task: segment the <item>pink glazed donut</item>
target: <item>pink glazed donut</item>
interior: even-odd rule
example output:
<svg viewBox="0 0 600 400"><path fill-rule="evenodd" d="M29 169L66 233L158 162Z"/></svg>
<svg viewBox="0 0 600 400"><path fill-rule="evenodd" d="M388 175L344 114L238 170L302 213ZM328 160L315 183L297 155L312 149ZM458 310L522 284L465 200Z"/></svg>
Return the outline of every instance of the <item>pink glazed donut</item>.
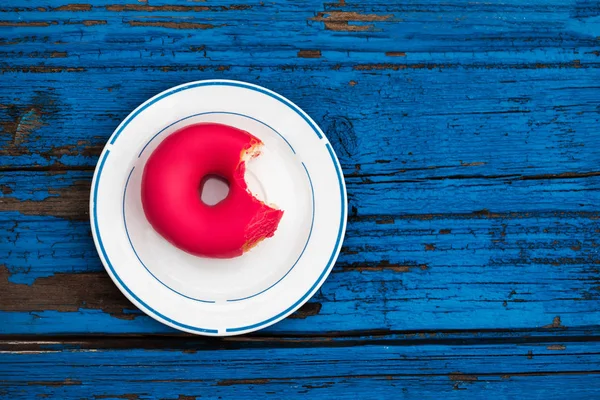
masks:
<svg viewBox="0 0 600 400"><path fill-rule="evenodd" d="M154 151L149 158L143 171L141 195L144 212L149 222L156 231L176 247L193 255L217 258L233 258L241 255L265 239L273 236L283 215L283 211L270 207L255 197L248 189L244 179L246 161L260 154L258 150L263 143L248 132L225 125L213 123L202 123L185 127L168 136ZM229 192L226 198L215 205L207 205L201 199L201 190L206 178L211 175L216 175L229 182Z"/></svg>

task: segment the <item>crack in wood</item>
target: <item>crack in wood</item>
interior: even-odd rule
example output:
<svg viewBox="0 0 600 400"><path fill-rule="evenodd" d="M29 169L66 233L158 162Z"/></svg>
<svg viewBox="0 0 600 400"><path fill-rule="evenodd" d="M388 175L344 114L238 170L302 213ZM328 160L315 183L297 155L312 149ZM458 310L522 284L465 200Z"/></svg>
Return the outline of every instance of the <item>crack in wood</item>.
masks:
<svg viewBox="0 0 600 400"><path fill-rule="evenodd" d="M389 63L360 64L351 66L353 70L362 71L380 71L389 70L393 71L410 70L439 70L453 68L478 69L490 69L494 68L511 69L520 69L524 70L531 69L549 69L553 68L558 69L577 68L595 68L597 64L589 63L583 64L578 60L574 60L570 62L545 63L530 63L508 64L499 65L468 63L463 64L459 63L449 63L445 64L435 63L416 63L412 64L408 63L397 64Z"/></svg>
<svg viewBox="0 0 600 400"><path fill-rule="evenodd" d="M357 222L376 221L385 217L391 217L397 220L414 220L427 221L437 219L457 219L461 220L468 219L493 219L514 220L532 218L542 219L545 218L583 218L593 220L600 219L600 211L558 211L518 212L493 212L487 209L484 209L466 213L436 213L414 214L401 214L385 215L381 214L375 215L353 215L348 217L348 222Z"/></svg>
<svg viewBox="0 0 600 400"><path fill-rule="evenodd" d="M215 11L240 11L252 9L254 6L247 4L243 4L224 6L197 6L175 5L164 5L154 6L146 4L126 4L122 5L118 4L104 6L107 11L116 12L192 12Z"/></svg>
<svg viewBox="0 0 600 400"><path fill-rule="evenodd" d="M326 30L348 32L359 32L372 30L375 26L371 24L350 24L350 22L376 22L387 21L394 17L391 15L362 14L357 12L335 11L326 11L324 12L320 12L314 17L309 20L314 21L323 22Z"/></svg>
<svg viewBox="0 0 600 400"><path fill-rule="evenodd" d="M69 4L67 5L61 6L54 8L51 9L54 11L63 11L76 12L80 12L91 11L93 5L89 4Z"/></svg>
<svg viewBox="0 0 600 400"><path fill-rule="evenodd" d="M155 21L138 21L135 20L126 22L131 26L136 27L157 27L173 29L202 29L202 30L215 28L215 25L211 24L204 23L184 22Z"/></svg>
<svg viewBox="0 0 600 400"><path fill-rule="evenodd" d="M321 56L321 51L319 50L299 50L297 54L298 57L303 58L320 58Z"/></svg>
<svg viewBox="0 0 600 400"><path fill-rule="evenodd" d="M0 27L4 26L5 27L47 27L52 25L56 25L58 23L55 21L16 21L18 22L12 21L0 21Z"/></svg>
<svg viewBox="0 0 600 400"><path fill-rule="evenodd" d="M402 264L392 263L388 260L384 260L377 263L367 263L339 264L334 268L332 272L335 273L342 271L374 272L390 271L397 272L409 272L416 269L421 271L425 271L429 269L428 264L418 263Z"/></svg>
<svg viewBox="0 0 600 400"><path fill-rule="evenodd" d="M56 387L69 386L80 385L83 383L82 382L78 380L66 379L62 381L28 381L27 384L29 386L39 386Z"/></svg>
<svg viewBox="0 0 600 400"><path fill-rule="evenodd" d="M0 72L6 73L9 72L37 73L57 73L70 72L68 73L77 72L85 72L87 68L79 67L71 67L49 66L28 66L24 67L6 67L0 68Z"/></svg>
<svg viewBox="0 0 600 400"><path fill-rule="evenodd" d="M466 374L459 372L453 372L448 375L448 376L451 381L462 382L473 382L478 380L478 376L474 375Z"/></svg>
<svg viewBox="0 0 600 400"><path fill-rule="evenodd" d="M268 379L225 379L227 380L222 380L217 382L216 386L222 386L243 385L262 385L267 384L272 380Z"/></svg>

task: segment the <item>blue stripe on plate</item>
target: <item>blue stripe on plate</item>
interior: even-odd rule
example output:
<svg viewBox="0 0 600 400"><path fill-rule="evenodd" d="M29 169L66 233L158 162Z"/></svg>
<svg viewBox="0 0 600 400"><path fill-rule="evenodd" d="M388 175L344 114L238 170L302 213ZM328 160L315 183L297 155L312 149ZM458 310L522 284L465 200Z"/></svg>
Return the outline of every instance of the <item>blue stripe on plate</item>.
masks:
<svg viewBox="0 0 600 400"><path fill-rule="evenodd" d="M267 288L257 293L243 298L228 300L226 301L232 302L245 300L254 297L263 293L271 289L285 278L294 268L302 257L307 247L311 237L314 223L315 208L314 191L313 184L307 169L303 161L302 164L309 180L310 185L311 189L312 199L312 216L310 229L308 237L306 242L299 256L288 271L276 282Z"/></svg>
<svg viewBox="0 0 600 400"><path fill-rule="evenodd" d="M124 190L123 197L122 207L123 215L123 220L126 234L130 245L136 257L140 263L146 270L149 274L165 287L177 294L188 299L200 302L207 303L215 303L215 301L199 299L188 296L172 288L163 282L156 276L151 272L141 259L138 254L133 245L128 229L126 218L126 211L125 206L127 189L130 179L135 167L133 167L128 176Z"/></svg>
<svg viewBox="0 0 600 400"><path fill-rule="evenodd" d="M206 333L217 334L219 330L213 329L199 328L178 322L162 314L151 307L138 297L122 280L116 272L106 252L100 233L97 212L97 200L99 183L103 168L110 153L107 149L101 160L94 188L93 207L94 227L101 252L110 270L123 289L135 300L152 314L172 324L182 328L201 333Z"/></svg>
<svg viewBox="0 0 600 400"><path fill-rule="evenodd" d="M226 86L239 87L259 92L269 96L285 104L293 110L307 122L320 139L323 137L312 121L294 104L283 97L261 88L240 82L218 81L212 81L208 82L198 82L183 86L169 91L153 99L142 106L128 117L124 123L117 131L109 144L114 144L118 137L129 123L133 119L146 109L157 102L173 94L190 89L203 86Z"/></svg>
<svg viewBox="0 0 600 400"><path fill-rule="evenodd" d="M246 326L226 329L227 332L239 332L261 327L286 315L304 302L317 287L321 281L331 268L336 255L341 244L342 235L343 231L346 201L344 194L344 190L343 181L339 165L336 161L333 151L329 143L327 143L326 146L334 164L337 175L341 198L341 206L340 223L336 243L326 266L319 277L307 292L298 300L292 305L285 310L270 318L258 323Z"/></svg>
<svg viewBox="0 0 600 400"><path fill-rule="evenodd" d="M341 209L339 229L335 245L328 262L317 280L305 294L291 306L274 316L261 322L247 326L234 328L226 328L227 332L238 332L260 327L280 318L293 310L305 301L332 267L333 262L341 244L343 231L346 202L342 175L331 146L326 142L326 146L335 167L341 196ZM143 111L160 100L178 92L196 87L214 85L240 87L256 91L267 95L287 105L306 121L320 139L324 138L319 130L311 120L296 106L286 99L269 91L239 82L212 81L214 82L199 82L177 88L155 98L130 115L114 135L109 144L114 144L118 137L130 122ZM130 296L154 315L176 326L195 332L217 334L219 330L213 329L199 328L178 322L158 312L144 302L128 288L118 275L109 259L104 247L99 230L97 215L97 196L100 179L104 164L110 152L106 150L99 167L94 189L93 207L94 227L102 254L109 268L118 282Z"/></svg>
<svg viewBox="0 0 600 400"><path fill-rule="evenodd" d="M260 120L244 114L240 113L229 112L215 111L205 112L191 115L180 119L172 123L161 130L157 133L147 142L139 153L138 158L142 155L144 151L151 142L159 135L167 129L176 124L187 119L192 118L198 116L210 114L222 114L242 116L250 119L260 123L269 128L284 140L290 148L294 154L296 154L295 150L284 136L282 135L276 130L269 125Z"/></svg>

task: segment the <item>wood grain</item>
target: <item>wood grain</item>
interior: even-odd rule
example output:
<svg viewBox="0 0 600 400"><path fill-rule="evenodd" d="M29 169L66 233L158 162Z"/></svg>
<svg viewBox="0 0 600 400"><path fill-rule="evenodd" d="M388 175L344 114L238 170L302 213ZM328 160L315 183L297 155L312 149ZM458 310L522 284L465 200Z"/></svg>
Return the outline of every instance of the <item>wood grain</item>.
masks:
<svg viewBox="0 0 600 400"><path fill-rule="evenodd" d="M593 397L600 379L598 368L599 343L568 343L468 345L423 345L416 347L382 342L365 346L344 345L328 347L306 348L300 341L297 347L247 348L188 351L73 349L63 349L60 343L42 343L37 351L4 351L2 355L6 368L0 372L3 394L9 398L21 398L24 392L31 396L91 399L106 398L163 399L204 398L254 398L267 395L296 399L308 396L345 397L350 394L359 398L412 398L416 396L436 400L440 395L451 399L492 397L500 399L518 398L525 392L537 398L557 399Z"/></svg>
<svg viewBox="0 0 600 400"><path fill-rule="evenodd" d="M392 330L534 328L549 325L558 315L564 327L598 327L600 287L598 250L599 246L600 214L594 211L598 177L520 180L510 185L498 179L467 179L468 184L452 185L452 190L465 189L468 194L461 196L448 195L443 180L423 180L407 184L415 188L406 193L402 189L405 184L390 184L390 190L379 191L377 183L368 183L347 179L351 203L371 208L371 215L350 217L342 253L332 274L299 319L289 320L270 328L270 332L333 332L369 330ZM0 248L3 261L1 291L10 295L0 298L0 312L6 322L1 329L2 333L98 332L117 333L150 332L172 332L136 311L118 291L103 270L92 243L87 211L91 171L40 172L25 171L2 174L0 184L6 191L0 202L0 217L8 227L7 240ZM466 211L472 209L464 198L481 199L494 210ZM427 200L435 213L402 213L400 209L419 211ZM573 211L571 203L559 204L554 199L565 199L567 193L574 198L578 211ZM483 196L489 190L499 192L505 190L504 196ZM398 214L376 214L374 210L398 211ZM544 192L531 204L537 190ZM580 184L587 190L572 190ZM486 182L479 189L476 181Z"/></svg>
<svg viewBox="0 0 600 400"><path fill-rule="evenodd" d="M233 66L224 71L214 64L203 71L173 68L165 73L161 69L115 68L75 72L4 72L3 77L4 90L0 93L0 123L4 133L0 138L0 160L2 168L59 167L93 167L104 143L120 122L133 109L148 98L180 82L212 78L245 79L280 92L305 109L319 124L333 143L347 175L402 179L455 176L512 177L528 176L539 177L568 173L597 173L599 138L593 132L600 116L596 96L600 69L594 68L573 71L558 68L512 70L500 66L473 70L464 68L366 71L343 67L336 71L318 67L294 70ZM88 90L80 90L82 78Z"/></svg>
<svg viewBox="0 0 600 400"><path fill-rule="evenodd" d="M505 0L501 4L480 2L392 1L193 1L151 0L120 3L108 0L74 3L64 0L0 3L0 335L0 398L166 399L283 397L430 398L598 398L600 315L600 96L600 5L582 0ZM117 289L102 268L91 239L87 213L91 175L105 141L128 113L149 97L183 82L213 78L246 80L275 90L298 104L322 127L340 158L348 186L350 218L342 253L330 277L313 299L294 316L256 335L218 340L192 338L157 323L133 307Z"/></svg>
<svg viewBox="0 0 600 400"><path fill-rule="evenodd" d="M547 66L561 64L575 68L576 60L585 67L586 62L597 63L597 4L587 1L536 0L525 3L515 0L506 1L501 4L452 2L441 4L435 1L401 2L370 1L333 3L311 0L300 3L277 0L270 2L249 1L242 4L220 1L181 4L173 1L133 2L122 4L108 0L71 5L66 1L38 1L35 6L3 5L0 26L6 54L13 57L10 64L26 66L33 64L67 65L66 60L47 60L40 48L67 52L68 64L88 68L114 66L196 66L200 63L220 62L224 65L285 65L293 67L326 63L348 63L359 61L367 65L398 61L385 53L406 52L405 62L442 65L475 64L485 68L485 64ZM304 49L322 50L324 60L295 60L297 51ZM101 25L84 25L89 20L105 22Z"/></svg>

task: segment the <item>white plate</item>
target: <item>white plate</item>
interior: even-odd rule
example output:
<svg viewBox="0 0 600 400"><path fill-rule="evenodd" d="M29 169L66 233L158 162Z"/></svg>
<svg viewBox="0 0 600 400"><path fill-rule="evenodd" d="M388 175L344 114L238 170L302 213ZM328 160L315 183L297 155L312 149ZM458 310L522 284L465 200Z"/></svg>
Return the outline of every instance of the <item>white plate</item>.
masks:
<svg viewBox="0 0 600 400"><path fill-rule="evenodd" d="M337 157L323 133L311 118L292 102L269 90L252 84L225 80L196 81L172 88L150 99L133 111L118 127L103 150L94 175L90 203L90 216L94 240L104 266L115 283L132 302L151 317L177 329L198 334L220 336L240 334L264 328L281 320L302 306L321 286L337 259L345 232L347 212L345 183ZM218 122L246 130L264 141L261 156L247 163L246 179L252 192L262 200L276 205L285 212L276 234L240 257L226 260L196 257L175 248L152 229L143 213L140 197L141 174L147 158L162 140L181 127L197 122Z"/></svg>

